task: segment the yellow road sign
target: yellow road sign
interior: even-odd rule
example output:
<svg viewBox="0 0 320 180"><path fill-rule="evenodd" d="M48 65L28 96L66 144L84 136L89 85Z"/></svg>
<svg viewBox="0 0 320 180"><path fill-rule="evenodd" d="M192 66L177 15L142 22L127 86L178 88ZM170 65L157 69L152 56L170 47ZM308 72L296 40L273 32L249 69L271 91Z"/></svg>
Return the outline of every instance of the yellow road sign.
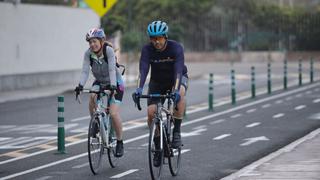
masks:
<svg viewBox="0 0 320 180"><path fill-rule="evenodd" d="M110 10L117 1L118 0L85 0L85 1L90 8L92 9L101 17Z"/></svg>

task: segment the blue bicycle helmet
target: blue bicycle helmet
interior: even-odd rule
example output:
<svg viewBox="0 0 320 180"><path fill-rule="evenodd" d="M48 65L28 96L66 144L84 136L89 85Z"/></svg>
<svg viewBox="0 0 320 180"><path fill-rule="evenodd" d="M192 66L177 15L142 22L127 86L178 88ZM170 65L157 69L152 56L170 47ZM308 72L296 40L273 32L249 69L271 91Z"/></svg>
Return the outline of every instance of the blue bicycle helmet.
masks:
<svg viewBox="0 0 320 180"><path fill-rule="evenodd" d="M88 41L92 38L97 38L102 39L106 37L104 31L101 29L97 28L94 28L90 29L86 35L86 41Z"/></svg>
<svg viewBox="0 0 320 180"><path fill-rule="evenodd" d="M148 25L147 32L149 36L167 36L168 29L169 29L166 23L167 22L159 21L154 21Z"/></svg>

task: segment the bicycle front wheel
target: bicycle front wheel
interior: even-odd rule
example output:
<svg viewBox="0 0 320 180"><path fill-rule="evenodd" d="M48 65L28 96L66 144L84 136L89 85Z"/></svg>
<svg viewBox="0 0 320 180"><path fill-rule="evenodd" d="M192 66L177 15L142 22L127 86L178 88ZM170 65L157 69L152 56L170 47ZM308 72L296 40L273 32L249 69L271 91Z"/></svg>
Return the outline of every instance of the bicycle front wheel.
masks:
<svg viewBox="0 0 320 180"><path fill-rule="evenodd" d="M160 148L158 144L156 148L155 141L155 138L156 136L159 141L160 124L159 119L155 118L155 120L154 118L150 127L149 138L149 144L148 148L149 164L150 172L152 180L159 180L161 177L161 172L163 164L163 160L164 156L163 149ZM154 160L152 159L157 158L159 163L155 164L154 165ZM160 144L160 142L156 142L156 143Z"/></svg>
<svg viewBox="0 0 320 180"><path fill-rule="evenodd" d="M170 149L169 160L169 164L170 174L171 172L172 176L176 176L179 172L180 168L181 156L181 147L180 147L176 149L175 149L171 147Z"/></svg>
<svg viewBox="0 0 320 180"><path fill-rule="evenodd" d="M115 130L112 125L112 120L110 119L107 132L109 135L109 143L107 153L108 151L108 157L109 163L112 168L115 168L117 165L119 161L119 158L115 156L116 152L116 148L117 140L115 132Z"/></svg>
<svg viewBox="0 0 320 180"><path fill-rule="evenodd" d="M89 125L88 136L88 155L90 168L93 174L97 174L100 167L104 149L102 139L100 128L100 123L99 118L98 116L94 116L91 120Z"/></svg>

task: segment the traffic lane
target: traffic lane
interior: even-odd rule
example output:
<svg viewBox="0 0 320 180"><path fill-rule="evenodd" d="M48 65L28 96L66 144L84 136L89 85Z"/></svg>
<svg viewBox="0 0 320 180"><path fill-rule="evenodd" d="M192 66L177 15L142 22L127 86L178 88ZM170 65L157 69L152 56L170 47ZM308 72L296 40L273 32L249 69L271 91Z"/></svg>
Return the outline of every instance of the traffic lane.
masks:
<svg viewBox="0 0 320 180"><path fill-rule="evenodd" d="M231 115L230 118L233 118L234 119L238 117L242 117L238 115L238 116L234 116L237 115L238 113L235 112L235 115ZM211 122L212 124L218 124L218 123L213 123ZM241 121L235 121L235 122L241 122ZM200 127L196 128L197 129L199 130ZM217 122L218 120L212 122ZM284 96L285 98L288 98ZM270 113L267 113L267 114L270 114ZM232 128L232 129L235 129L235 128ZM247 110L249 112L249 110ZM227 122L226 120L225 122ZM263 105L261 107L263 106ZM272 109L270 108L270 109ZM298 94L297 94L298 95ZM299 97L299 96L298 97ZM250 111L251 112L251 111ZM221 122L221 121L220 121Z"/></svg>

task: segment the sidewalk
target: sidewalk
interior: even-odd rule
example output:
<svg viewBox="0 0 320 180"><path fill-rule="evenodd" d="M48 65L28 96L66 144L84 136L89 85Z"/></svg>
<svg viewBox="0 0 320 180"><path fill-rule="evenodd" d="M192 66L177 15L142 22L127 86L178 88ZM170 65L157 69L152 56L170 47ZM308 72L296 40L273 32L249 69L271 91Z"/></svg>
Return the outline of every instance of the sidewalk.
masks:
<svg viewBox="0 0 320 180"><path fill-rule="evenodd" d="M265 157L243 168L239 171L224 178L221 180L320 180L320 128L305 136L292 143Z"/></svg>

